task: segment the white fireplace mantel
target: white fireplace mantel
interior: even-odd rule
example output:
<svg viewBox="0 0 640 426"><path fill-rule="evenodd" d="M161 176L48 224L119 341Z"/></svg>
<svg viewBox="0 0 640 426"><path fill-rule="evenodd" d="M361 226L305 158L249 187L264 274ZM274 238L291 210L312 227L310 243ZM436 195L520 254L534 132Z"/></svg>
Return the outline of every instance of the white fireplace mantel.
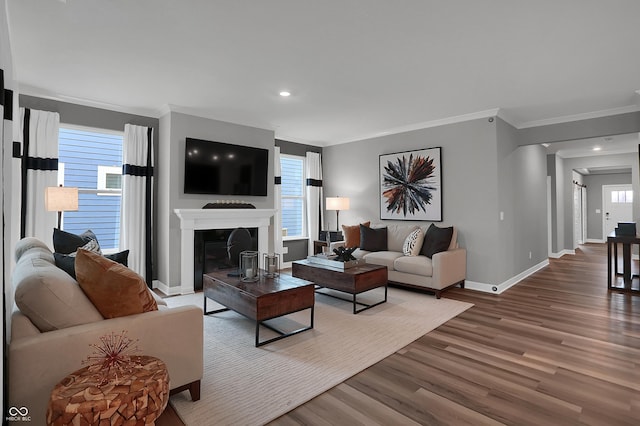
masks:
<svg viewBox="0 0 640 426"><path fill-rule="evenodd" d="M272 209L175 209L174 211L180 220L181 236L181 294L194 293L194 234L196 230L223 229L231 229L240 227L251 228L258 228L258 252L267 254L269 245L269 227L276 210Z"/></svg>

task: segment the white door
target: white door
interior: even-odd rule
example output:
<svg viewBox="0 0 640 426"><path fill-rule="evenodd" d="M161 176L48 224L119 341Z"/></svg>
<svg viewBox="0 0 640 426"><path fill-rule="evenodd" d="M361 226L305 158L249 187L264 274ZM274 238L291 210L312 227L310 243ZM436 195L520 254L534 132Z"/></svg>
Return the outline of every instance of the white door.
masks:
<svg viewBox="0 0 640 426"><path fill-rule="evenodd" d="M573 206L574 218L573 223L574 233L573 231L574 239L574 248L577 248L579 244L583 244L583 216L582 205L583 207L582 198L582 190L580 185L574 183L573 188Z"/></svg>
<svg viewBox="0 0 640 426"><path fill-rule="evenodd" d="M632 208L633 202L633 192L631 183L626 185L603 185L603 239L606 239L607 235L613 231L619 222L633 222Z"/></svg>

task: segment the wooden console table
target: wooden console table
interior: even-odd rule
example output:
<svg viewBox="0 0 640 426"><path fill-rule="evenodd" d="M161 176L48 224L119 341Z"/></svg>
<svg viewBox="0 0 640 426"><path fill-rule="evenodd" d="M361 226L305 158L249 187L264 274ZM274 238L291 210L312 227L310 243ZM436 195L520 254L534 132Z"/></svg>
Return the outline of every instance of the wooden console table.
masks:
<svg viewBox="0 0 640 426"><path fill-rule="evenodd" d="M608 269L607 273L608 285L608 290L617 290L631 292L640 292L640 286L636 289L632 288L633 278L638 278L638 275L632 274L631 265L631 247L635 244L640 245L640 236L636 235L634 236L616 235L614 230L607 237L607 263ZM618 273L618 244L622 244L623 248L623 269L622 273ZM620 275L623 279L623 287L614 285L614 283Z"/></svg>

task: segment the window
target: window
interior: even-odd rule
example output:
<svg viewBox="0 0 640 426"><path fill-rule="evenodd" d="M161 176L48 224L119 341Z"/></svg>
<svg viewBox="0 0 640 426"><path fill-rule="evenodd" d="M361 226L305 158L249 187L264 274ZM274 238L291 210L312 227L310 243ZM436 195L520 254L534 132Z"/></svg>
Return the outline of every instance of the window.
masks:
<svg viewBox="0 0 640 426"><path fill-rule="evenodd" d="M283 234L286 237L306 237L306 209L305 186L305 172L304 168L305 158L297 156L285 155L281 155L281 190L282 194L281 207Z"/></svg>
<svg viewBox="0 0 640 426"><path fill-rule="evenodd" d="M80 128L61 125L59 132L59 158L58 181L65 186L79 187L79 210L75 212L64 212L64 230L73 233L81 233L90 228L95 233L102 249L107 252L119 249L121 195L123 134L99 129Z"/></svg>
<svg viewBox="0 0 640 426"><path fill-rule="evenodd" d="M611 191L611 202L614 203L624 203L629 204L633 202L633 191L631 190L627 190L625 191Z"/></svg>

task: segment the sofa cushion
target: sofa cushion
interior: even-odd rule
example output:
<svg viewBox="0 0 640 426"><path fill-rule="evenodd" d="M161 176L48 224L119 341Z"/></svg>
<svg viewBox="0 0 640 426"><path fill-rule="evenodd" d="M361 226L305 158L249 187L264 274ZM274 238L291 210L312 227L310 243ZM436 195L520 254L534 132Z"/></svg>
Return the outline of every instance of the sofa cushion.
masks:
<svg viewBox="0 0 640 426"><path fill-rule="evenodd" d="M15 288L15 303L20 310L41 332L45 332L103 320L102 316L87 297L74 279L65 272L54 265L50 251L51 260L31 255L33 249L21 256L14 270L12 278Z"/></svg>
<svg viewBox="0 0 640 426"><path fill-rule="evenodd" d="M76 252L67 255L59 253L54 253L55 265L66 272L70 275L75 279L76 278L75 267ZM103 255L108 259L112 260L125 266L128 266L128 259L129 249L121 252L111 254ZM87 246L85 245L83 248Z"/></svg>
<svg viewBox="0 0 640 426"><path fill-rule="evenodd" d="M394 262L394 269L400 272L431 277L433 274L432 260L425 256L420 255L416 256L406 256L398 257Z"/></svg>
<svg viewBox="0 0 640 426"><path fill-rule="evenodd" d="M76 258L75 266L77 279L81 288L105 318L113 318L157 310L157 305L143 278L132 270L120 264L95 253L79 249Z"/></svg>
<svg viewBox="0 0 640 426"><path fill-rule="evenodd" d="M423 243L424 237L423 231L417 226L405 239L403 246L403 254L406 256L417 256L420 252Z"/></svg>
<svg viewBox="0 0 640 426"><path fill-rule="evenodd" d="M69 254L78 251L76 250L93 240L97 243L98 240L95 234L90 229L78 235L55 228L53 234L53 238L54 252L65 254ZM92 251L100 252L98 245L98 249Z"/></svg>
<svg viewBox="0 0 640 426"><path fill-rule="evenodd" d="M352 226L342 225L343 233L345 240L344 244L346 248L359 247L360 245L360 237L361 239L360 230L360 225L368 227L370 226L370 222L368 221L358 225Z"/></svg>
<svg viewBox="0 0 640 426"><path fill-rule="evenodd" d="M388 223L390 224L381 225L387 227L387 250L391 251L395 251L402 252L404 243L407 237L416 227L416 223Z"/></svg>
<svg viewBox="0 0 640 426"><path fill-rule="evenodd" d="M453 227L439 228L432 223L426 232L421 252L424 255L430 258L435 254L439 252L446 251L449 247L451 243L453 232Z"/></svg>
<svg viewBox="0 0 640 426"><path fill-rule="evenodd" d="M387 251L377 251L375 252L371 252L363 256L366 262L372 264L387 266L388 270L394 270L394 262L400 257L404 257L401 252Z"/></svg>
<svg viewBox="0 0 640 426"><path fill-rule="evenodd" d="M363 250L370 251L387 251L387 227L379 228L371 228L361 225L360 226L360 243L359 247Z"/></svg>

